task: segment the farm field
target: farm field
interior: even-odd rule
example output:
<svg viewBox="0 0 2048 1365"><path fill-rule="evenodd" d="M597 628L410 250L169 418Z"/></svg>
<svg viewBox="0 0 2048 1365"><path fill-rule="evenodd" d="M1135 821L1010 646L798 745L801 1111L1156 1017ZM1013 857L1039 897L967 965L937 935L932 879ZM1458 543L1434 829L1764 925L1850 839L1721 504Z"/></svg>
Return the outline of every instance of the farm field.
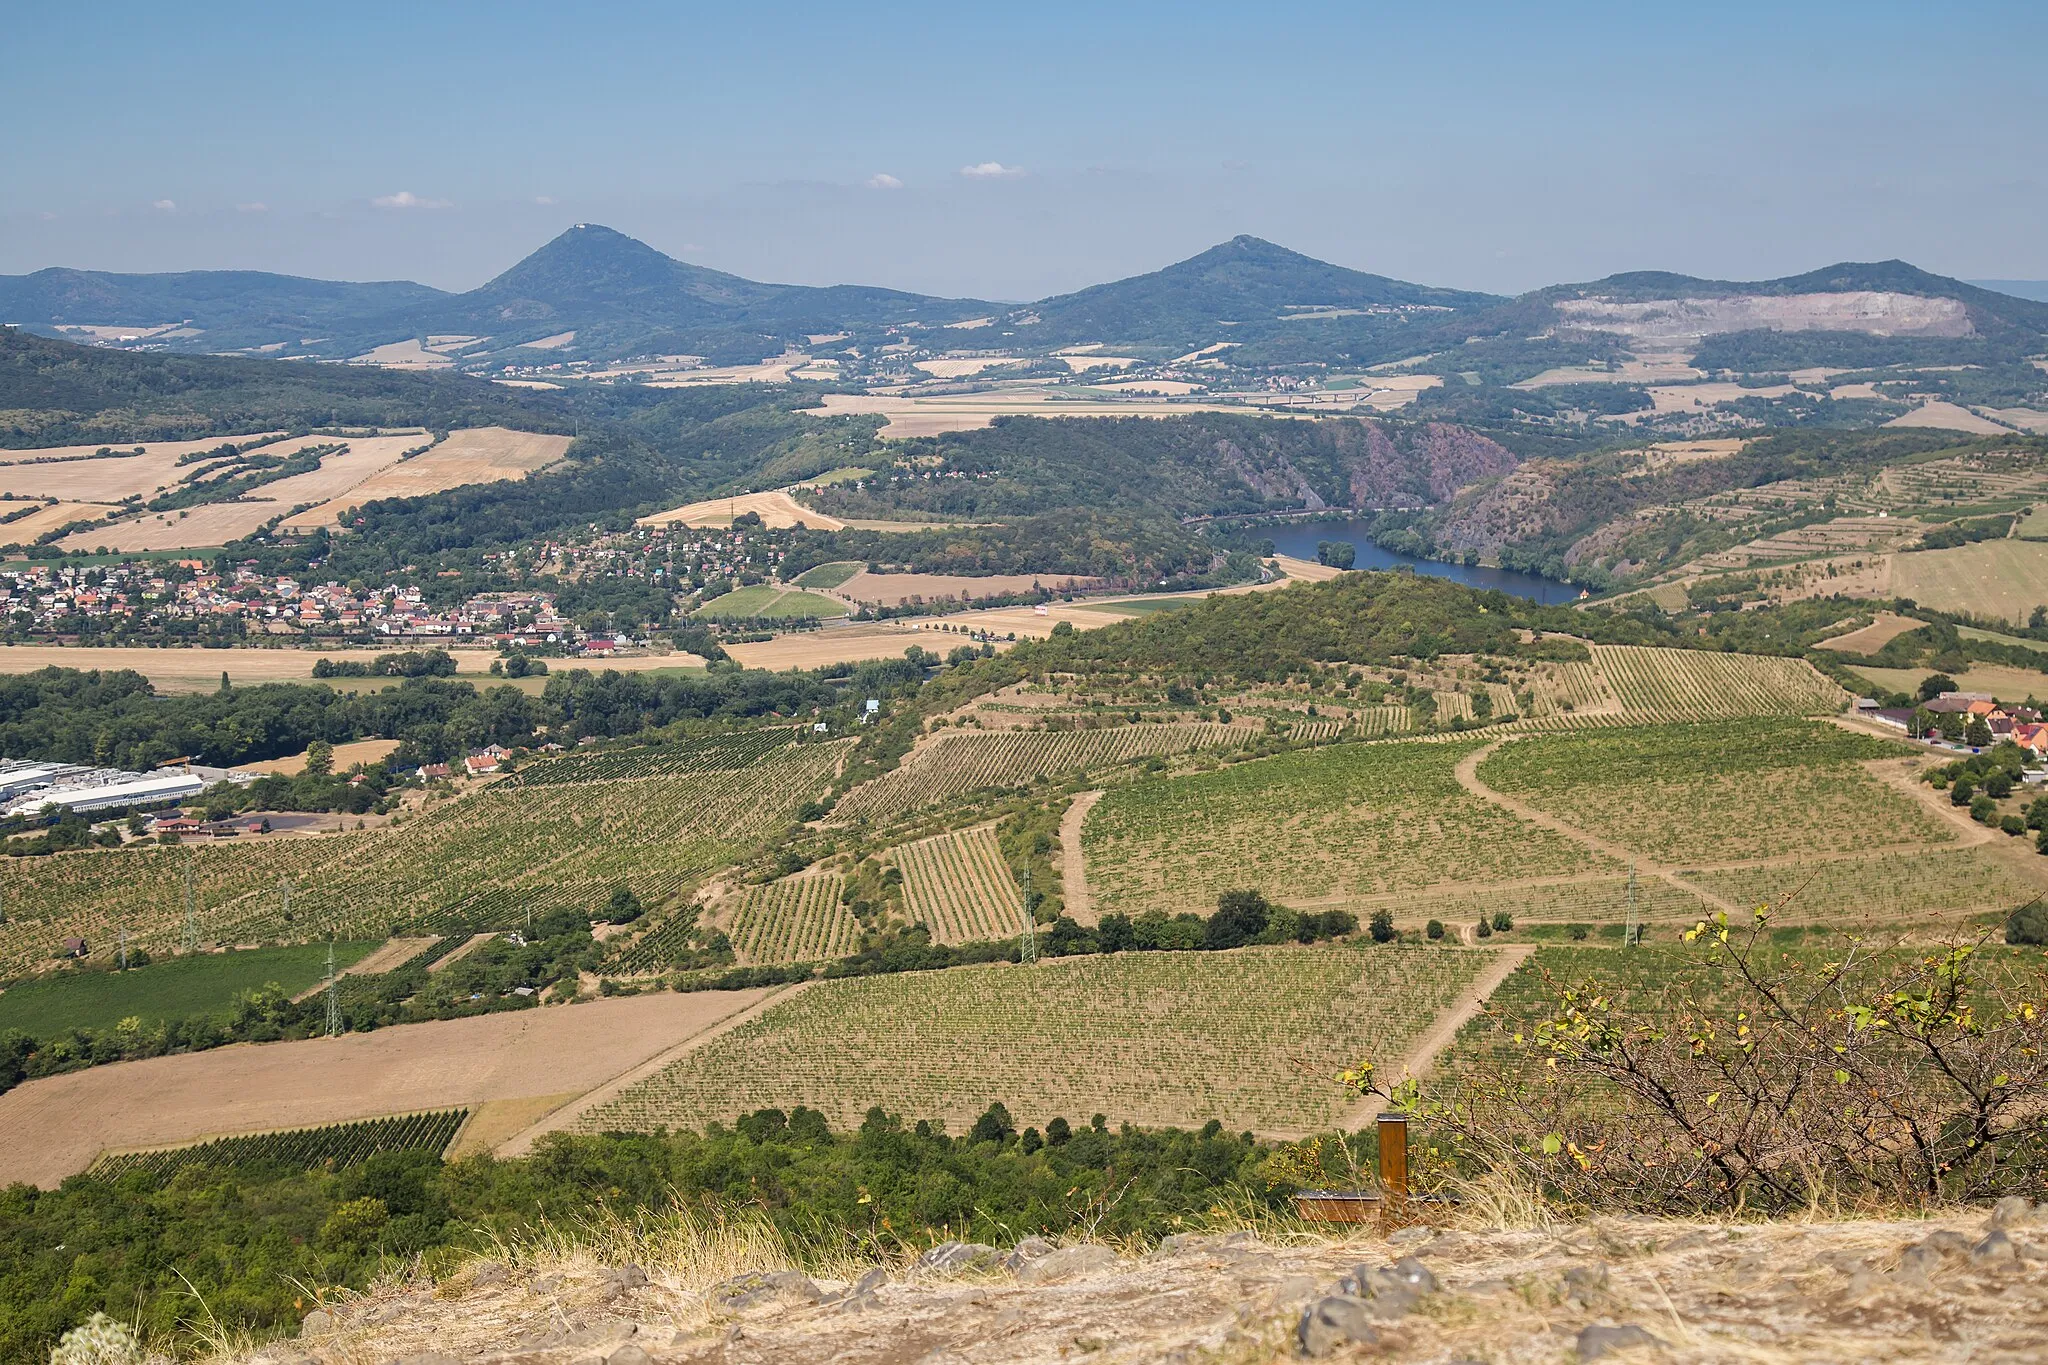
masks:
<svg viewBox="0 0 2048 1365"><path fill-rule="evenodd" d="M469 1115L467 1110L457 1109L357 1121L353 1123L224 1138L181 1147L106 1154L93 1163L90 1174L110 1181L131 1170L143 1170L160 1179L168 1179L189 1164L236 1170L292 1169L297 1170L342 1169L359 1164L380 1153L414 1151L442 1154Z"/></svg>
<svg viewBox="0 0 2048 1365"><path fill-rule="evenodd" d="M233 929L281 911L278 883L289 878L302 889L311 871L331 861L344 864L370 835L354 833L307 838L271 836L175 847L142 844L116 849L63 852L46 857L0 859L0 892L4 892L7 919L0 927L0 975L28 974L48 968L64 937L83 936L100 962L126 927L132 944L161 959L183 945L185 873L189 865L202 945L255 941L237 937ZM338 925L307 917L288 936L278 921L271 937L313 938ZM249 911L230 924L226 905L247 901ZM361 936L384 934L387 924L365 924Z"/></svg>
<svg viewBox="0 0 2048 1365"><path fill-rule="evenodd" d="M1479 764L1477 780L1580 828L1665 863L1719 863L1860 848L1953 843L1954 832L1858 767L1859 762L1906 754L1900 745L1815 722L1766 718L1743 721L1545 734L1508 743Z"/></svg>
<svg viewBox="0 0 2048 1365"><path fill-rule="evenodd" d="M2048 891L2048 869L2033 878L1982 846L1826 860L1758 868L1715 869L1683 873L1683 879L1742 906L1768 903L1784 908L1774 917L1783 922L1814 922L1845 925L1859 921L1898 925L1903 922L1931 925L2010 909Z"/></svg>
<svg viewBox="0 0 2048 1365"><path fill-rule="evenodd" d="M1246 742L1260 732L1254 726L1178 721L1166 724L1137 724L1073 731L958 732L938 735L893 770L849 793L837 808L840 818L879 820L977 789L1023 786L1035 780L1155 754L1170 754Z"/></svg>
<svg viewBox="0 0 2048 1365"><path fill-rule="evenodd" d="M1875 654L1892 640L1926 623L1884 610L1878 613L1871 624L1839 636L1820 641L1815 647L1863 655Z"/></svg>
<svg viewBox="0 0 2048 1365"><path fill-rule="evenodd" d="M378 830L310 838L240 839L224 845L139 846L0 861L8 920L0 926L0 971L31 972L44 966L64 936L82 935L101 953L125 925L136 943L158 957L183 943L185 862L189 860L201 942L259 943L324 935L384 935L395 923L434 933L516 927L527 908L601 908L617 886L630 886L651 910L662 907L822 793L847 743L768 746L788 731L658 749L570 754ZM281 881L294 885L291 923L282 921Z"/></svg>
<svg viewBox="0 0 2048 1365"><path fill-rule="evenodd" d="M847 522L803 506L786 490L780 489L697 502L642 517L636 524L644 526L681 525L706 528L728 528L736 516L751 512L760 516L765 526L772 529L787 529L800 522L813 529L838 530L846 528Z"/></svg>
<svg viewBox="0 0 2048 1365"><path fill-rule="evenodd" d="M993 828L981 826L899 845L886 855L903 871L904 907L911 920L928 926L936 943L1000 940L1020 934L1025 922L1023 901L1011 869L1005 864Z"/></svg>
<svg viewBox="0 0 2048 1365"><path fill-rule="evenodd" d="M833 589L865 571L865 565L857 561L843 561L818 565L798 576L793 582L793 586L805 589Z"/></svg>
<svg viewBox="0 0 2048 1365"><path fill-rule="evenodd" d="M77 522L97 522L125 510L113 505L83 502L59 502L41 505L28 513L0 524L0 543L30 545L42 535ZM10 512L22 509L0 504L0 512Z"/></svg>
<svg viewBox="0 0 2048 1365"><path fill-rule="evenodd" d="M157 958L148 965L125 972L73 970L15 984L0 994L0 1032L13 1027L43 1039L74 1028L105 1030L132 1016L147 1023L206 1014L227 1015L237 995L273 984L291 996L323 980L328 948L321 942L286 947ZM376 941L348 941L334 944L337 971L351 966L378 948ZM116 961L115 943L94 943L96 961Z"/></svg>
<svg viewBox="0 0 2048 1365"><path fill-rule="evenodd" d="M1988 693L2000 699L2017 703L2029 697L2048 698L2048 674L2009 666L1979 663L1952 676L1960 691ZM1854 672L1882 689L1916 695L1921 682L1935 671L1927 668L1895 669L1859 667Z"/></svg>
<svg viewBox="0 0 2048 1365"><path fill-rule="evenodd" d="M759 618L776 619L833 618L849 615L852 610L839 600L819 594L767 584L756 584L740 588L707 602L691 614L704 618Z"/></svg>
<svg viewBox="0 0 2048 1365"><path fill-rule="evenodd" d="M19 1180L49 1188L86 1167L102 1152L184 1144L221 1136L325 1125L429 1109L470 1108L494 1100L587 1092L759 1002L768 992L657 993L416 1024L331 1038L233 1047L110 1065L29 1081L0 1096L0 1187Z"/></svg>
<svg viewBox="0 0 2048 1365"><path fill-rule="evenodd" d="M287 518L282 524L289 529L337 524L348 509L378 499L422 496L466 485L521 479L564 458L573 439L569 436L515 431L496 427L459 430L420 456L383 467L325 503ZM295 504L306 499L294 497L280 500Z"/></svg>
<svg viewBox="0 0 2048 1365"><path fill-rule="evenodd" d="M1348 745L1317 751L1293 751L1204 773L1144 781L1110 790L1090 813L1082 829L1091 902L1101 912L1208 911L1223 890L1249 887L1288 904L1347 904L1363 898L1434 887L1625 870L1567 838L1526 821L1463 789L1453 770L1479 741L1445 743Z"/></svg>
<svg viewBox="0 0 2048 1365"><path fill-rule="evenodd" d="M1402 928L1416 928L1435 918L1455 929L1506 912L1518 927L1536 923L1622 924L1626 922L1628 878L1624 875L1527 884L1514 883L1405 896L1389 904ZM1636 891L1638 914L1642 920L1692 923L1710 910L1703 901L1659 878L1638 876Z"/></svg>
<svg viewBox="0 0 2048 1365"><path fill-rule="evenodd" d="M1347 1109L1348 1094L1330 1078L1365 1056L1390 1067L1493 957L1472 950L1342 945L1245 949L1226 953L1133 953L824 981L775 1004L689 1056L578 1118L580 1131L697 1127L766 1106L810 1105L836 1127L855 1127L870 1104L944 1121L957 1131L998 1099L1022 1126L1061 1116L1078 1125L1100 1111L1116 1122L1197 1126L1214 1116L1229 1128L1292 1134L1329 1126Z"/></svg>
<svg viewBox="0 0 2048 1365"><path fill-rule="evenodd" d="M968 576L921 573L874 573L863 570L837 586L840 593L851 601L897 607L905 602L979 598L1027 593L1041 587L1050 592L1078 591L1095 586L1101 579L1024 574Z"/></svg>
<svg viewBox="0 0 2048 1365"><path fill-rule="evenodd" d="M1809 715L1837 711L1847 699L1841 689L1802 660L1638 646L1591 645L1594 663L1630 717L1642 720L1697 720L1764 714Z"/></svg>
<svg viewBox="0 0 2048 1365"><path fill-rule="evenodd" d="M861 931L859 923L841 901L844 879L836 873L787 878L764 885L745 887L732 911L730 936L741 961L746 965L828 961L854 952Z"/></svg>
<svg viewBox="0 0 2048 1365"><path fill-rule="evenodd" d="M343 773L357 765L370 765L386 758L398 748L398 741L385 739L366 739L333 744L332 767L334 772ZM294 776L303 773L308 755L303 751L297 755L239 765L241 771Z"/></svg>
<svg viewBox="0 0 2048 1365"><path fill-rule="evenodd" d="M1902 553L1892 557L1892 593L1916 600L1933 609L2024 622L2035 606L2048 604L2048 542L2022 539L1996 539L1949 549Z"/></svg>

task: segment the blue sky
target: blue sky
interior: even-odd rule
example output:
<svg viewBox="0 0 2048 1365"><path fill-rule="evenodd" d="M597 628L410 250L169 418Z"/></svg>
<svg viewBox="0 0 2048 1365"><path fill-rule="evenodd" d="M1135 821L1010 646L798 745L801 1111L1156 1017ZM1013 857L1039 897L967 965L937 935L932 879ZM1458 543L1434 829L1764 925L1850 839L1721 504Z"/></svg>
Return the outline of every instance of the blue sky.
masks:
<svg viewBox="0 0 2048 1365"><path fill-rule="evenodd" d="M0 273L58 264L124 270L246 267L340 278L413 278L452 289L475 286L574 221L605 222L688 260L769 280L877 283L941 293L1025 299L1155 267L1246 231L1342 264L1430 283L1507 292L1645 267L1744 279L1892 255L1963 277L2048 278L2048 4L1386 5L610 5L414 3L45 5L11 15L0 59Z"/></svg>

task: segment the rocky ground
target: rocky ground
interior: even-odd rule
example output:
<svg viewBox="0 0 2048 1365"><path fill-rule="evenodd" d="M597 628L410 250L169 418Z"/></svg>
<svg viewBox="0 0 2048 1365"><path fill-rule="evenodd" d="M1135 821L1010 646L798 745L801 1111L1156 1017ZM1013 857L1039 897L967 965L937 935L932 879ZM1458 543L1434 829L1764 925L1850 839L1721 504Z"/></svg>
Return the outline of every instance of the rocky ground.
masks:
<svg viewBox="0 0 2048 1365"><path fill-rule="evenodd" d="M1267 1245L1248 1233L1183 1235L1135 1256L1090 1243L1058 1248L1034 1238L1007 1252L949 1242L908 1266L871 1268L848 1283L771 1269L708 1281L705 1267L606 1266L584 1252L530 1262L481 1261L439 1283L398 1283L310 1314L300 1339L232 1353L216 1365L652 1365L669 1362L882 1365L963 1365L967 1362L1255 1362L1304 1357L1415 1362L1654 1362L2041 1361L2048 1358L2048 1208L2010 1199L1997 1208L1917 1221L1691 1224L1617 1218L1538 1231L1405 1230L1302 1245Z"/></svg>

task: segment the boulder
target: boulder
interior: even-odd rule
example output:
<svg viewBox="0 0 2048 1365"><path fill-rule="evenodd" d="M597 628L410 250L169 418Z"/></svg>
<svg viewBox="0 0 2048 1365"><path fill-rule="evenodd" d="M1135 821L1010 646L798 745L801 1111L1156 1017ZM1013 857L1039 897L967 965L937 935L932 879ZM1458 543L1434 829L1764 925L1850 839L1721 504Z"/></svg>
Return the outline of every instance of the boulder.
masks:
<svg viewBox="0 0 2048 1365"><path fill-rule="evenodd" d="M706 1300L715 1307L740 1313L779 1307L809 1306L822 1301L825 1295L814 1282L799 1272L784 1270L772 1272L750 1272L716 1284L706 1291Z"/></svg>
<svg viewBox="0 0 2048 1365"><path fill-rule="evenodd" d="M1025 1283L1040 1283L1114 1266L1118 1259L1114 1251L1098 1244L1084 1244L1060 1249L1024 1263L1015 1270L1018 1281Z"/></svg>
<svg viewBox="0 0 2048 1365"><path fill-rule="evenodd" d="M312 1337L328 1334L337 1329L338 1321L335 1315L323 1309L316 1309L304 1315L301 1322L301 1337Z"/></svg>
<svg viewBox="0 0 2048 1365"><path fill-rule="evenodd" d="M996 1264L1002 1259L996 1249L985 1244L949 1240L938 1244L921 1255L916 1263L918 1268L945 1271L954 1271Z"/></svg>
<svg viewBox="0 0 2048 1365"><path fill-rule="evenodd" d="M1333 1295L1321 1298L1305 1310L1297 1328L1297 1339L1302 1351L1310 1357L1323 1357L1344 1346L1353 1344L1378 1345L1378 1339L1366 1301L1346 1295Z"/></svg>
<svg viewBox="0 0 2048 1365"><path fill-rule="evenodd" d="M1594 1361L1616 1353L1648 1346L1665 1344L1662 1339L1633 1323L1611 1326L1598 1324L1586 1327L1579 1333L1576 1345L1579 1358L1582 1362Z"/></svg>

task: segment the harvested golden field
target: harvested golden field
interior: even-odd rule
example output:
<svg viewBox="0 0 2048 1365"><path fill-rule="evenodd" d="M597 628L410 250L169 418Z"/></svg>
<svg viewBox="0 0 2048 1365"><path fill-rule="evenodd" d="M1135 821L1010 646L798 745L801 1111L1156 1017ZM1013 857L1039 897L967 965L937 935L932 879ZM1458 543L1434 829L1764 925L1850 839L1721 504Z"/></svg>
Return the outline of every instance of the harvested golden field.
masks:
<svg viewBox="0 0 2048 1365"><path fill-rule="evenodd" d="M1711 381L1697 384L1651 387L1647 391L1652 400L1654 413L1658 415L1707 409L1748 397L1772 398L1785 396L1795 391L1791 384L1778 385L1752 389L1733 382Z"/></svg>
<svg viewBox="0 0 2048 1365"><path fill-rule="evenodd" d="M2023 702L2029 697L2048 699L2048 674L2001 665L1979 664L1952 676L1960 691L1988 693L2002 701ZM1895 669L1860 667L1854 671L1885 690L1916 694L1920 683L1935 671L1927 668Z"/></svg>
<svg viewBox="0 0 2048 1365"><path fill-rule="evenodd" d="M1048 417L1165 417L1208 411L1243 413L1243 406L1133 399L1080 399L1071 396L1071 390L1020 388L993 394L908 396L828 394L822 398L824 416L850 413L883 415L889 419L881 434L889 438L906 438L985 428L998 416L1017 415Z"/></svg>
<svg viewBox="0 0 2048 1365"><path fill-rule="evenodd" d="M836 530L845 529L846 522L800 505L786 490L779 489L693 503L640 518L637 524L646 526L681 525L710 528L729 527L736 516L750 512L759 515L766 526L773 529L786 529L800 522L813 529Z"/></svg>
<svg viewBox="0 0 2048 1365"><path fill-rule="evenodd" d="M212 1136L323 1124L423 1109L473 1106L497 1100L588 1091L760 1001L767 991L732 992L661 993L426 1023L305 1041L237 1046L106 1066L28 1082L0 1097L0 1184L23 1181L48 1188L88 1166L99 1152L184 1143Z"/></svg>
<svg viewBox="0 0 2048 1365"><path fill-rule="evenodd" d="M1892 557L1892 589L1895 595L1910 597L1933 609L1993 617L2016 623L2025 621L2035 606L2048 604L2048 542L2013 539L1998 539L1947 549L1902 553Z"/></svg>
<svg viewBox="0 0 2048 1365"><path fill-rule="evenodd" d="M363 739L333 745L333 771L341 773L358 764L366 765L387 758L398 746L398 741L386 739ZM304 771L307 755L303 752L293 756L239 765L241 771L296 776Z"/></svg>
<svg viewBox="0 0 2048 1365"><path fill-rule="evenodd" d="M1871 624L1845 634L1818 642L1817 648L1864 655L1873 655L1898 636L1921 627L1926 623L1885 611L1879 613Z"/></svg>
<svg viewBox="0 0 2048 1365"><path fill-rule="evenodd" d="M976 598L1022 594L1041 588L1054 592L1082 591L1097 585L1101 579L1024 574L967 576L920 573L875 573L864 570L833 590L840 596L855 602L897 606L909 601L960 598Z"/></svg>
<svg viewBox="0 0 2048 1365"><path fill-rule="evenodd" d="M101 521L124 510L110 504L74 502L44 504L27 515L0 524L0 543L30 544L43 535L73 523L85 521ZM0 512L19 510L0 504Z"/></svg>
<svg viewBox="0 0 2048 1365"><path fill-rule="evenodd" d="M314 666L322 657L368 663L389 649L230 648L27 645L0 645L0 674L28 672L51 666L80 669L131 669L149 678L160 690L175 692L214 691L224 670L235 684L311 680ZM703 667L702 657L679 652L665 655L639 655L588 661L561 661L563 667L580 666L602 671L634 672ZM459 678L485 687L530 682L545 684L546 678L508 680L489 677L488 666L497 657L496 650L454 648L450 651L457 661ZM331 683L339 690L381 689L399 682L390 678L335 678Z"/></svg>
<svg viewBox="0 0 2048 1365"><path fill-rule="evenodd" d="M283 525L291 529L337 524L346 510L377 499L422 496L468 485L518 479L563 459L573 439L569 436L522 432L496 427L457 431L425 453L402 462L385 465L317 507L287 518ZM306 501L304 497L292 496L290 502Z"/></svg>
<svg viewBox="0 0 2048 1365"><path fill-rule="evenodd" d="M1957 404L1938 400L1924 403L1910 411L1885 423L1886 427L1914 427L1944 429L1983 435L2007 434L2010 429Z"/></svg>
<svg viewBox="0 0 2048 1365"><path fill-rule="evenodd" d="M870 1105L944 1121L957 1132L999 1098L1022 1126L1064 1116L1077 1125L1099 1111L1123 1121L1196 1127L1213 1117L1231 1128L1285 1135L1327 1128L1348 1110L1347 1093L1330 1078L1363 1057L1397 1071L1409 1047L1495 957L1485 950L1347 945L1242 949L1230 952L1140 952L824 981L777 1002L689 1056L577 1117L577 1131L700 1127L766 1106L810 1105L836 1128L855 1128Z"/></svg>

